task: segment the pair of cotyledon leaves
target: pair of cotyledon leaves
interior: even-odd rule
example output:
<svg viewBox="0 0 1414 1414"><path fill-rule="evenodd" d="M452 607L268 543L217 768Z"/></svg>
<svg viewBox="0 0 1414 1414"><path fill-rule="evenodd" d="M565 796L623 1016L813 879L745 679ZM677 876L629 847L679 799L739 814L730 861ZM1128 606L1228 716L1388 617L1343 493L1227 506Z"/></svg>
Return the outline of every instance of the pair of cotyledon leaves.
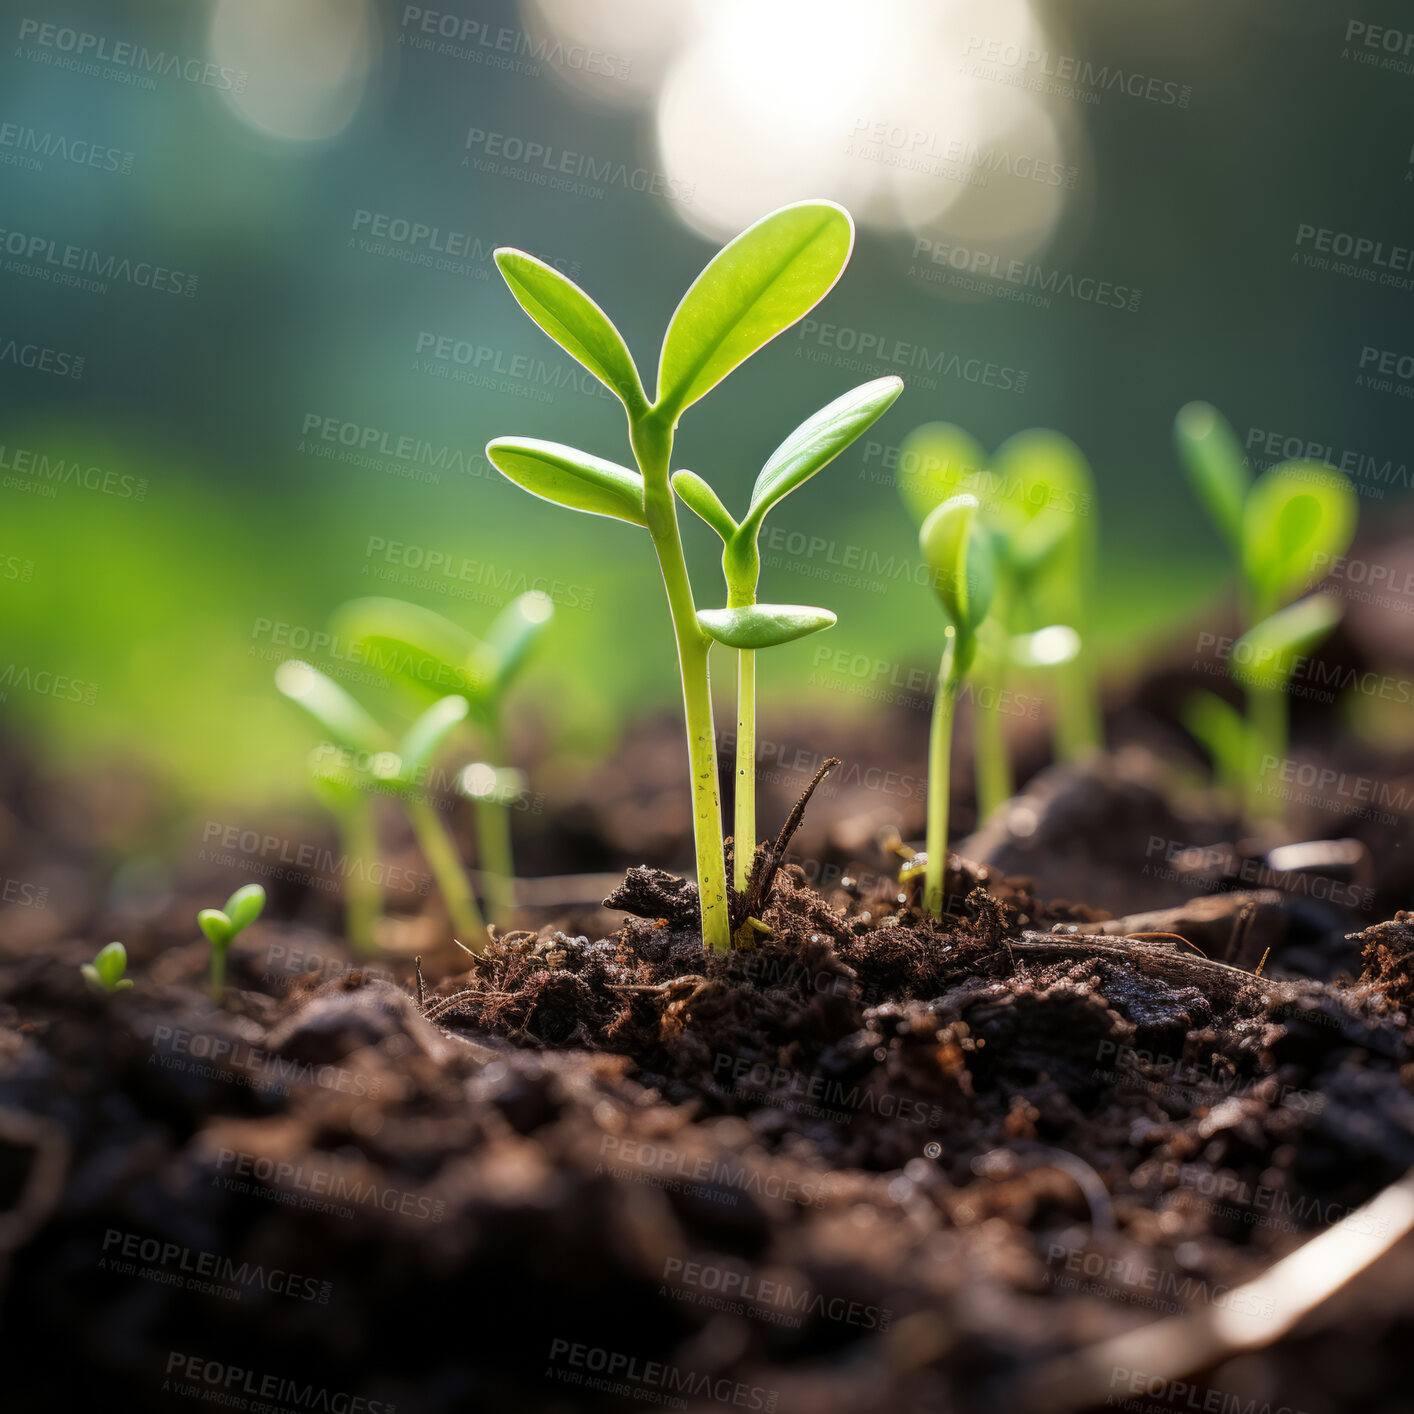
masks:
<svg viewBox="0 0 1414 1414"><path fill-rule="evenodd" d="M276 687L317 721L333 742L366 758L365 772L393 790L414 790L447 735L470 714L492 724L508 689L555 613L550 595L533 589L516 597L497 615L481 639L431 609L375 596L349 601L334 616L333 631L353 647L384 651L378 665L417 694L437 697L397 742L334 680L306 662L283 663L275 674ZM516 796L523 783L517 773L492 765L477 773L470 767L461 780L465 793L476 798L503 802ZM316 753L312 761L319 793L331 810L346 808L359 800L359 789L342 770Z"/></svg>
<svg viewBox="0 0 1414 1414"><path fill-rule="evenodd" d="M122 943L116 941L110 943L100 950L91 963L81 964L80 972L91 988L96 991L110 993L132 989L135 984L124 976L127 964L126 949Z"/></svg>
<svg viewBox="0 0 1414 1414"><path fill-rule="evenodd" d="M514 296L540 327L622 399L632 421L652 414L669 425L752 354L810 311L834 286L851 254L854 232L849 214L831 202L804 202L773 212L725 246L694 281L671 318L660 354L657 397L651 406L623 337L596 303L557 270L516 249L497 250L496 261ZM703 478L681 470L672 479L679 496L724 539L727 577L752 581L735 587L754 598L757 534L768 510L828 463L885 411L902 389L901 379L883 378L852 391L808 419L773 454L758 477L746 516L738 524ZM534 495L577 510L647 527L643 478L639 472L559 443L506 437L489 443L486 455L503 474ZM755 649L789 641L835 622L829 611L802 606L753 604L699 613L702 631L733 648Z"/></svg>
<svg viewBox="0 0 1414 1414"><path fill-rule="evenodd" d="M336 611L330 626L336 637L367 653L380 669L423 697L440 697L451 690L467 699L473 714L485 722L494 718L509 688L554 615L553 600L542 591L530 591L509 602L479 638L433 610L395 599L375 596L352 600Z"/></svg>
<svg viewBox="0 0 1414 1414"><path fill-rule="evenodd" d="M320 670L300 660L289 660L276 670L276 688L312 716L335 744L363 757L355 773L368 775L393 792L413 792L422 782L423 774L447 734L468 716L469 706L466 697L454 693L437 700L414 721L402 738L396 742L349 693ZM359 788L317 752L312 761L321 795L332 808L354 803L360 797Z"/></svg>
<svg viewBox="0 0 1414 1414"><path fill-rule="evenodd" d="M252 884L237 889L228 899L223 909L205 909L198 914L198 924L214 947L223 949L229 946L233 939L259 916L267 899L263 886Z"/></svg>

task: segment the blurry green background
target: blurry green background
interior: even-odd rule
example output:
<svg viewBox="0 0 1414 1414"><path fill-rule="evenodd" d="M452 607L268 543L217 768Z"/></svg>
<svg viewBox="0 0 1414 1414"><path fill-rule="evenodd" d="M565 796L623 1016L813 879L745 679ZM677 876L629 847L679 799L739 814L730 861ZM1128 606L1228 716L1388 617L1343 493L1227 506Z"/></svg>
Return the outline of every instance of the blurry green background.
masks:
<svg viewBox="0 0 1414 1414"><path fill-rule="evenodd" d="M83 700L10 683L0 712L67 765L122 756L147 764L180 794L256 800L302 794L310 728L272 691L272 670L285 655L348 667L303 645L344 598L373 591L415 599L477 628L512 594L548 578L561 605L553 642L521 689L570 750L601 751L626 719L675 701L671 640L648 540L630 527L559 511L490 476L478 449L499 433L550 437L625 460L623 415L521 315L487 259L493 245L518 244L562 265L614 316L649 379L662 329L680 294L725 235L784 200L823 194L847 201L862 223L853 264L817 316L820 322L1026 372L1020 394L940 374L908 390L870 439L893 447L922 420L958 421L991 447L1023 426L1056 426L1087 450L1099 481L1103 548L1099 632L1111 674L1134 671L1176 626L1224 590L1225 558L1178 472L1169 437L1174 410L1191 397L1212 399L1245 437L1257 427L1403 464L1412 403L1356 385L1361 348L1409 349L1410 294L1302 264L1301 225L1411 244L1414 73L1352 58L1349 25L1414 27L1406 7L1081 3L812 4L481 0L439 10L338 0L91 4L21 2L0 7L0 372L4 564L2 660L81 681ZM887 573L862 586L829 583L834 561L871 551L906 562L917 544L879 457L862 444L779 511L762 594L838 610L829 646L909 664L933 662L941 623L927 589ZM811 362L793 331L754 358L685 418L676 455L742 505L762 459L814 407L896 364ZM925 238L1143 292L1135 312L1057 294L1047 308L927 281L913 253ZM815 639L766 656L762 691L797 712L871 710L846 679L811 684ZM197 276L190 298L112 277L102 292L56 282L51 262L67 245ZM427 481L341 460L323 421L426 444L446 463ZM359 211L434 228L463 249L447 272L359 245L378 240ZM470 385L417 345L444 337L504 369ZM719 602L717 556L698 526L688 528L700 603ZM997 151L1057 163L1059 187L997 170ZM537 142L587 190L557 188L519 149ZM25 364L22 347L84 358L80 378ZM1385 516L1402 491L1362 483L1362 515ZM1054 91L1083 60L1098 103ZM466 580L418 568L428 551L442 556ZM834 544L800 556L795 533ZM1034 57L1008 65L1013 40Z"/></svg>

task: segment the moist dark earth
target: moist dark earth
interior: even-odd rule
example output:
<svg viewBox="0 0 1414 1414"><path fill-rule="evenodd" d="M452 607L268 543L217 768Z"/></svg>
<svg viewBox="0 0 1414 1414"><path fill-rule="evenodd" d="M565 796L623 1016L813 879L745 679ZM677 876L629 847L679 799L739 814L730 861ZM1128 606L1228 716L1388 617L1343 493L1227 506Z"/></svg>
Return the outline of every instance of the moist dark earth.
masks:
<svg viewBox="0 0 1414 1414"><path fill-rule="evenodd" d="M848 769L852 758L901 775L922 759L912 716L837 742L843 784L821 789L757 911L754 948L704 958L694 888L671 872L677 799L652 773L661 734L650 727L610 769L619 776L529 832L529 873L610 871L608 899L542 909L473 959L453 945L434 896L405 898L394 948L371 962L348 955L329 891L272 875L268 914L235 943L224 1000L210 999L193 917L250 878L200 855L166 877L115 864L115 842L156 827L140 778L118 770L65 784L41 775L12 747L0 754L0 852L8 884L0 938L0 1226L5 1408L399 1411L690 1409L929 1411L1045 1408L1407 1410L1407 1351L1414 1332L1414 1250L1402 1242L1290 1335L1162 1388L1118 1365L1086 1397L1052 1401L1035 1379L1055 1359L1159 1319L1241 1304L1243 1284L1333 1225L1380 1250L1356 1209L1414 1166L1414 922L1409 903L1410 820L1308 814L1295 851L1250 838L1149 748L1170 748L1171 716L1136 697L1128 746L1078 767L1049 768L949 861L945 917L926 919L886 832L917 836L922 796ZM95 997L77 970L112 936L127 942L133 991ZM763 791L763 818L781 819L819 758L804 758ZM635 831L660 825L635 868ZM1396 781L1411 763L1384 759L1378 769Z"/></svg>

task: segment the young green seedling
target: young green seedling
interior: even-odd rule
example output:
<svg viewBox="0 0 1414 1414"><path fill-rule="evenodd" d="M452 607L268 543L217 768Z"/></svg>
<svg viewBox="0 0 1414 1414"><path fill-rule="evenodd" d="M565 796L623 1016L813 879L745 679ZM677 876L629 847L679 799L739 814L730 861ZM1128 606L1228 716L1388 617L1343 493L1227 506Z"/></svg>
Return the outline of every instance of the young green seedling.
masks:
<svg viewBox="0 0 1414 1414"><path fill-rule="evenodd" d="M211 988L213 996L219 1001L224 991L227 952L233 940L260 915L266 901L266 895L262 886L253 884L238 888L228 899L223 909L206 909L199 912L197 922L211 945Z"/></svg>
<svg viewBox="0 0 1414 1414"><path fill-rule="evenodd" d="M995 567L992 540L978 525L979 501L967 492L946 500L929 514L919 532L920 547L949 626L939 666L930 734L923 908L934 915L941 916L944 894L949 803L951 742L957 695L976 655L978 630L986 617L994 595Z"/></svg>
<svg viewBox="0 0 1414 1414"><path fill-rule="evenodd" d="M1018 433L1001 445L989 462L982 447L966 431L951 424L933 422L917 429L901 447L899 487L905 506L920 524L943 501L960 493L976 494L980 502L979 523L991 539L995 564L995 594L990 619L978 642L973 728L979 818L988 818L1013 792L1013 772L1003 729L1002 707L1011 670L1016 667L1056 669L1061 690L1056 718L1056 755L1063 760L1099 743L1100 732L1094 676L1084 654L1093 572L1093 479L1080 449L1062 435L1042 428Z"/></svg>
<svg viewBox="0 0 1414 1414"><path fill-rule="evenodd" d="M726 952L732 947L708 662L712 639L698 617L682 548L674 496L669 477L674 434L681 415L756 351L808 313L831 289L849 260L854 228L847 211L830 202L805 202L785 207L762 219L723 248L695 280L671 317L660 353L656 396L650 401L623 338L602 310L579 288L553 268L518 250L501 248L496 262L516 299L545 332L617 394L625 408L636 471L562 444L526 439L501 438L488 444L487 457L504 475L536 496L582 512L618 519L647 530L658 558L676 641L690 763L701 921L705 947Z"/></svg>
<svg viewBox="0 0 1414 1414"><path fill-rule="evenodd" d="M454 692L465 698L488 760L470 765L458 776L458 789L475 804L478 855L489 916L502 927L508 927L514 904L514 875L509 806L524 795L524 778L507 766L505 711L510 688L552 620L555 606L548 595L538 590L518 596L497 615L482 638L475 637L450 620L430 610L395 599L372 597L355 600L337 610L331 627L339 637L359 646L422 701Z"/></svg>
<svg viewBox="0 0 1414 1414"><path fill-rule="evenodd" d="M1286 685L1300 655L1312 651L1340 618L1340 605L1328 596L1317 596L1285 609L1297 593L1312 586L1350 547L1359 510L1350 479L1327 465L1311 461L1286 461L1253 480L1233 429L1214 407L1197 401L1182 408L1174 421L1177 448L1199 499L1234 552L1241 573L1244 635L1231 651L1232 676L1243 683L1249 704L1246 728L1240 733L1220 708L1188 706L1188 717L1209 745L1215 745L1220 778L1232 772L1234 759L1240 755L1243 793L1252 819L1282 816L1279 804L1264 794L1261 779L1263 758L1283 760L1287 749ZM1285 673L1273 670L1273 662L1290 663Z"/></svg>
<svg viewBox="0 0 1414 1414"><path fill-rule="evenodd" d="M455 845L423 789L433 758L447 736L468 714L466 698L450 694L433 703L413 723L397 743L348 692L323 673L303 661L291 660L277 668L276 683L281 692L311 715L328 735L331 743L349 753L348 778L367 793L386 792L399 799L447 907L453 925L478 953L484 945L485 927ZM374 861L371 853L349 854L348 871L371 870Z"/></svg>
<svg viewBox="0 0 1414 1414"><path fill-rule="evenodd" d="M755 652L833 626L837 616L827 609L799 605L759 604L756 598L760 571L758 538L767 512L841 453L888 409L904 387L901 379L891 375L860 386L809 417L773 453L758 476L746 514L738 524L709 484L694 472L682 470L673 474L672 483L682 501L722 538L727 604L724 609L699 611L697 619L707 636L737 651L738 717L735 770L734 881L738 893L746 889L756 847L755 778Z"/></svg>
<svg viewBox="0 0 1414 1414"><path fill-rule="evenodd" d="M114 941L100 950L91 963L83 964L80 969L85 980L94 991L110 994L133 988L133 982L124 976L127 963L126 949L122 943Z"/></svg>

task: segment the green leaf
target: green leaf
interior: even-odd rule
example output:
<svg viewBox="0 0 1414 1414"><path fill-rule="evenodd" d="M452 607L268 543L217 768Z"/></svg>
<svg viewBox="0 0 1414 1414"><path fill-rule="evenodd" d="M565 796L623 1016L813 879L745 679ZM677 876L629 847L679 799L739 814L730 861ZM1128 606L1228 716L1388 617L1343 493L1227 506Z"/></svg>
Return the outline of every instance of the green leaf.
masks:
<svg viewBox="0 0 1414 1414"><path fill-rule="evenodd" d="M837 616L827 609L795 605L757 604L744 607L699 611L697 617L704 632L713 639L735 649L756 650L786 643L832 626L837 622Z"/></svg>
<svg viewBox="0 0 1414 1414"><path fill-rule="evenodd" d="M758 528L767 511L824 467L881 417L903 391L903 380L893 375L856 387L810 417L785 439L765 464L755 484L748 513L743 524L754 523Z"/></svg>
<svg viewBox="0 0 1414 1414"><path fill-rule="evenodd" d="M1266 615L1310 582L1317 569L1324 569L1344 555L1353 538L1358 509L1357 495L1347 477L1320 462L1292 461L1279 464L1260 477L1247 497L1242 522L1242 560L1244 574L1253 592L1256 613Z"/></svg>
<svg viewBox="0 0 1414 1414"><path fill-rule="evenodd" d="M229 898L222 911L230 923L233 937L251 924L260 914L266 902L266 893L261 885L250 884L236 890Z"/></svg>
<svg viewBox="0 0 1414 1414"><path fill-rule="evenodd" d="M531 318L556 342L620 397L631 413L643 408L647 401L634 363L622 336L603 310L578 286L549 265L520 250L503 246L494 253L495 262L515 298Z"/></svg>
<svg viewBox="0 0 1414 1414"><path fill-rule="evenodd" d="M1219 530L1237 548L1241 542L1244 505L1251 481L1238 438L1230 425L1218 410L1204 402L1191 402L1183 407L1176 416L1174 430L1177 449L1199 500Z"/></svg>
<svg viewBox="0 0 1414 1414"><path fill-rule="evenodd" d="M1212 759L1218 779L1229 789L1240 791L1247 775L1247 764L1252 748L1250 729L1241 712L1212 692L1195 692L1185 700L1180 713L1182 724L1204 748Z"/></svg>
<svg viewBox="0 0 1414 1414"><path fill-rule="evenodd" d="M433 704L414 721L400 743L398 750L399 764L397 780L405 786L415 785L449 732L466 718L469 708L466 699L458 695L450 695Z"/></svg>
<svg viewBox="0 0 1414 1414"><path fill-rule="evenodd" d="M336 743L358 752L373 754L386 750L390 744L390 738L374 720L342 687L316 668L300 660L289 660L275 671L276 688L311 715Z"/></svg>
<svg viewBox="0 0 1414 1414"><path fill-rule="evenodd" d="M643 480L639 473L562 444L539 440L506 438L493 441L485 448L488 458L504 476L536 496L583 512L616 518L646 528Z"/></svg>
<svg viewBox="0 0 1414 1414"><path fill-rule="evenodd" d="M1316 594L1283 608L1257 624L1238 640L1231 652L1232 677L1246 685L1279 690L1285 685L1303 657L1309 654L1329 633L1340 620L1343 609L1341 602L1332 595Z"/></svg>
<svg viewBox="0 0 1414 1414"><path fill-rule="evenodd" d="M674 418L715 386L749 356L809 312L830 291L849 259L854 235L852 219L843 208L831 202L814 201L790 205L773 212L743 232L717 254L688 289L669 323L660 358L657 404Z"/></svg>
<svg viewBox="0 0 1414 1414"><path fill-rule="evenodd" d="M905 439L900 449L895 475L903 504L919 526L934 509L952 496L979 488L986 464L986 454L981 445L963 429L951 423L933 422L919 427Z"/></svg>
<svg viewBox="0 0 1414 1414"><path fill-rule="evenodd" d="M114 942L105 946L95 957L92 963L81 964L80 972L91 989L97 992L111 994L130 989L134 986L133 980L123 977L127 963L126 951L122 943Z"/></svg>
<svg viewBox="0 0 1414 1414"><path fill-rule="evenodd" d="M223 948L227 947L235 934L231 921L223 911L215 909L206 909L199 912L197 920L202 931L215 948Z"/></svg>
<svg viewBox="0 0 1414 1414"><path fill-rule="evenodd" d="M532 590L518 596L499 613L488 628L484 642L476 653L477 668L494 686L494 695L499 699L524 665L554 615L553 599L543 591Z"/></svg>
<svg viewBox="0 0 1414 1414"><path fill-rule="evenodd" d="M946 614L960 635L972 636L988 614L995 586L995 566L990 537L978 527L979 501L966 492L942 503L928 516L920 530L920 546L932 574L934 588Z"/></svg>
<svg viewBox="0 0 1414 1414"><path fill-rule="evenodd" d="M107 945L95 956L94 965L101 977L110 985L122 977L126 971L127 959L125 946L120 942L114 941Z"/></svg>
<svg viewBox="0 0 1414 1414"><path fill-rule="evenodd" d="M484 645L474 636L449 619L429 609L392 598L373 596L351 600L336 611L330 623L335 634L362 649L371 666L422 694L439 697L455 691L481 705L490 696L494 674L483 662Z"/></svg>
<svg viewBox="0 0 1414 1414"><path fill-rule="evenodd" d="M681 500L726 542L730 541L738 529L737 523L727 510L714 490L703 478L688 470L679 470L672 475L672 486Z"/></svg>

